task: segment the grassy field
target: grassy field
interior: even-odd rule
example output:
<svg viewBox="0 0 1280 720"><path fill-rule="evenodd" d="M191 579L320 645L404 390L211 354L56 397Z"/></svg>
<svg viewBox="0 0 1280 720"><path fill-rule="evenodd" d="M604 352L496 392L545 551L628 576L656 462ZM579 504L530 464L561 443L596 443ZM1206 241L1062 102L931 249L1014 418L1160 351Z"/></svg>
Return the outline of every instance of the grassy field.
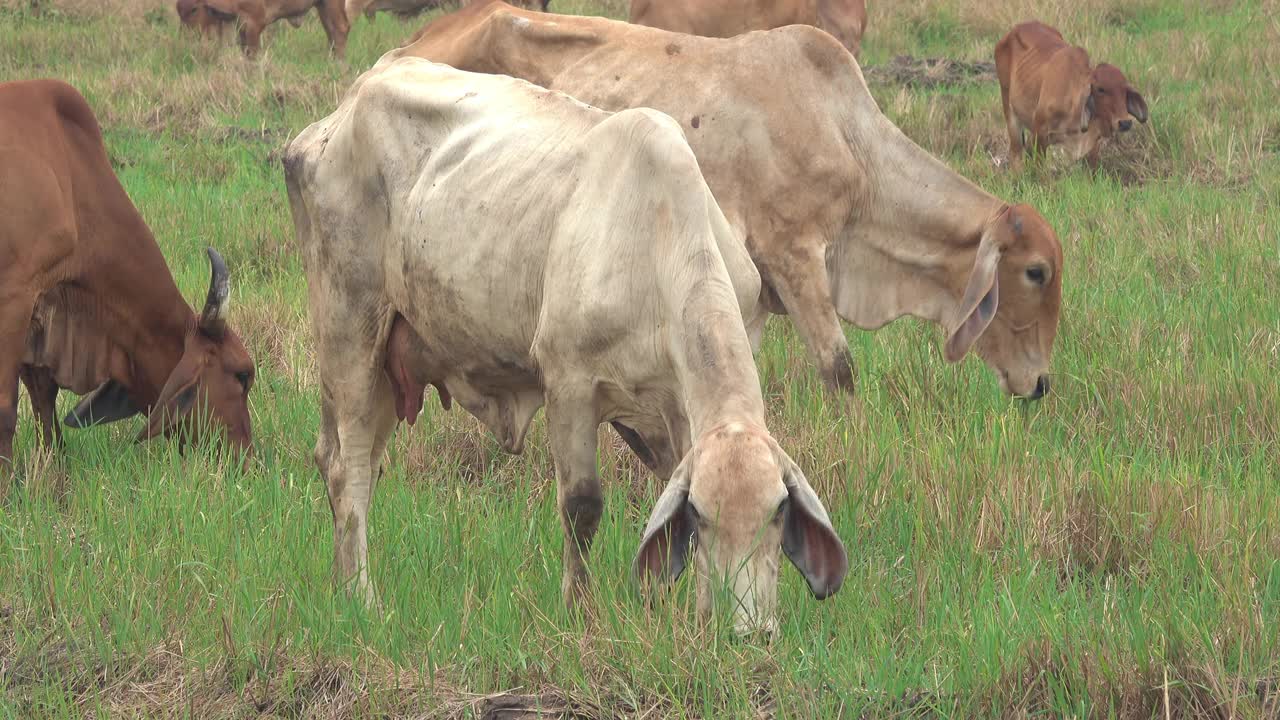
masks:
<svg viewBox="0 0 1280 720"><path fill-rule="evenodd" d="M783 570L781 634L770 646L736 642L722 625L697 622L687 581L668 609L647 609L630 581L629 563L658 487L610 434L601 432L606 515L593 553L596 607L586 619L568 616L559 603L560 531L554 508L554 473L540 420L522 457L505 456L470 417L429 400L425 421L396 436L371 515L371 563L385 606L370 613L331 590L331 511L310 457L319 420L317 378L306 319L305 290L278 159L288 137L333 110L348 82L427 19L356 21L346 64L331 63L315 16L300 29L273 26L259 62L179 34L171 4L160 0L0 0L0 80L52 76L76 84L97 111L115 168L158 239L188 299L201 299L209 277L203 247L217 246L233 270L232 320L257 360L260 377L251 398L258 456L246 473L206 449L180 457L170 444L132 445L139 421L73 432L60 458L42 453L24 401L18 440L18 485L0 505L0 716L379 717L498 717L503 703L592 717L1280 717L1280 4L1273 0L873 1L863 65L882 65L898 55L989 61L995 41L1017 20L1036 15L1125 72L1149 100L1152 122L1106 153L1100 174L1054 162L1017 177L1007 173L998 86L989 78L943 85L873 84L881 108L915 140L994 193L1036 205L1061 234L1067 263L1052 396L1033 406L1007 399L977 359L946 366L938 329L904 320L876 334L847 331L860 376L854 399L826 395L786 318L772 319L759 361L773 432L814 482L850 552L851 574L836 597L814 603L796 572ZM560 10L622 15L623 1L552 0Z"/></svg>

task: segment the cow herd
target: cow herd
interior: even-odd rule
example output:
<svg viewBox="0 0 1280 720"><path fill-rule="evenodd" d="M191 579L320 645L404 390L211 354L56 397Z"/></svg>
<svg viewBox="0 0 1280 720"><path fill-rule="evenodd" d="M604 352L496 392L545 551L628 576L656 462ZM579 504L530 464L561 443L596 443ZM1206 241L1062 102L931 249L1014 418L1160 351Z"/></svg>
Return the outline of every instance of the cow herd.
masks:
<svg viewBox="0 0 1280 720"><path fill-rule="evenodd" d="M304 129L283 153L285 184L307 279L310 322L320 374L321 425L314 455L333 509L335 567L342 581L368 603L376 598L368 573L367 516L388 441L399 421L414 425L430 385L446 410L456 402L488 428L507 452L520 453L533 416L545 405L564 538L562 592L570 607L586 600L588 554L604 508L596 463L598 426L606 422L666 486L652 509L633 563L641 582L674 580L692 560L700 610L710 612L719 585L731 592L734 624L741 632L775 627L780 556L786 555L819 599L838 591L849 566L845 549L805 474L770 434L754 359L768 314L788 314L829 389L851 391L853 366L841 321L872 331L907 314L942 326L948 362L976 352L1010 394L1033 399L1045 396L1062 295L1063 246L1038 211L988 194L912 142L879 111L846 40L805 24L717 39L598 18L553 15L481 0L433 22L354 81L334 113ZM228 321L228 269L212 248L209 296L198 315L182 300L153 237L111 169L97 122L82 96L63 82L47 80L0 84L0 139L22 137L22 144L0 142L0 338L0 463L11 463L19 378L26 385L46 443L60 442L53 406L59 388L85 395L64 422L78 428L147 413L141 439L221 428L234 448L249 452L253 363ZM1017 26L997 47L997 63L1013 147L1029 128L1034 150L1059 142L1096 161L1097 141L1148 119L1145 101L1112 66L1093 67L1048 26ZM180 0L189 13L211 13L215 0ZM347 1L368 11L397 3Z"/></svg>

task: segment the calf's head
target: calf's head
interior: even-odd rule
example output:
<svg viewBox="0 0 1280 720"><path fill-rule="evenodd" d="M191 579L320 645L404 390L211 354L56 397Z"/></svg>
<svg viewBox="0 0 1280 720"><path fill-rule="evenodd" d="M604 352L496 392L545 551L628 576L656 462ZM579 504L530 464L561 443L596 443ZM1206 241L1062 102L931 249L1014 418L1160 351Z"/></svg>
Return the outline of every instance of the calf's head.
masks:
<svg viewBox="0 0 1280 720"><path fill-rule="evenodd" d="M947 362L958 362L972 348L1000 377L1001 386L1007 393L1037 400L1049 391L1048 367L1058 326L1061 300L1062 248L1056 233L1039 213L1026 204L1005 208L989 223L982 235L944 351Z"/></svg>
<svg viewBox="0 0 1280 720"><path fill-rule="evenodd" d="M207 426L219 426L225 430L229 445L245 452L251 449L251 429L247 399L255 374L253 362L240 339L226 324L229 296L229 275L222 257L210 247L208 251L212 271L211 284L203 310L184 338L183 353L161 388L158 399L151 406L146 425L138 437L139 441L162 435L169 436L181 430L196 432ZM67 426L81 427L124 419L141 411L129 389L112 379L83 398L65 419ZM136 353L148 352L149 348L137 348Z"/></svg>
<svg viewBox="0 0 1280 720"><path fill-rule="evenodd" d="M1147 106L1143 97L1129 83L1121 71L1113 65L1102 63L1093 69L1090 76L1090 92L1089 103L1092 114L1092 123L1098 126L1101 134L1105 137L1132 130L1135 121L1146 124L1149 116Z"/></svg>
<svg viewBox="0 0 1280 720"><path fill-rule="evenodd" d="M763 429L732 423L704 434L678 467L651 513L635 561L635 571L642 583L651 577L675 579L682 573L692 552L697 580L698 609L705 615L711 612L719 585L727 588L733 603L734 627L740 633L775 630L780 549L802 573L815 597L822 600L838 590L848 569L847 556L823 505L798 467Z"/></svg>

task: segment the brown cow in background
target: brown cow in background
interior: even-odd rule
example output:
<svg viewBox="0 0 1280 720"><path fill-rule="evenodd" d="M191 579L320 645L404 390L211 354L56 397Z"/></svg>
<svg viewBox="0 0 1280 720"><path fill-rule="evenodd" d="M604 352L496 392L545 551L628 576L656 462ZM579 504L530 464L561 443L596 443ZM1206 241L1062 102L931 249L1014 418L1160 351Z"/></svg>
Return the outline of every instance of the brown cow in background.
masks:
<svg viewBox="0 0 1280 720"><path fill-rule="evenodd" d="M694 35L728 38L750 31L772 29L793 24L804 24L818 27L835 37L855 56L859 54L861 40L867 25L865 0L631 0L631 23Z"/></svg>
<svg viewBox="0 0 1280 720"><path fill-rule="evenodd" d="M344 56L350 25L341 0L177 0L175 7L181 23L185 26L209 34L215 33L221 37L227 24L238 21L240 25L239 42L245 54L252 57L260 50L262 32L269 25L283 18L298 28L307 13L315 7L328 37L333 54L340 58Z"/></svg>
<svg viewBox="0 0 1280 720"><path fill-rule="evenodd" d="M1149 116L1145 99L1130 85L1118 67L1104 63L1092 68L1087 52L1082 48L1069 45L1057 29L1032 20L1018 25L996 45L995 58L1010 143L1010 163L1015 169L1021 167L1024 150L1037 155L1053 145L1062 145L1074 161L1084 157L1091 168L1098 165L1101 141L1132 129L1135 120L1145 124ZM1024 148L1023 134L1029 131L1031 136L1030 148Z"/></svg>
<svg viewBox="0 0 1280 720"><path fill-rule="evenodd" d="M248 451L252 439L246 398L254 378L254 364L237 335L226 326L229 275L221 257L211 249L212 280L204 310L197 316L183 298L152 235L111 168L98 123L83 97L73 88L55 80L0 83L0 467L12 464L19 377L26 385L46 443L56 443L55 402L60 387L86 396L66 419L69 426L80 427L123 419L143 410L149 414L139 440L191 428L201 407L225 430L231 446Z"/></svg>

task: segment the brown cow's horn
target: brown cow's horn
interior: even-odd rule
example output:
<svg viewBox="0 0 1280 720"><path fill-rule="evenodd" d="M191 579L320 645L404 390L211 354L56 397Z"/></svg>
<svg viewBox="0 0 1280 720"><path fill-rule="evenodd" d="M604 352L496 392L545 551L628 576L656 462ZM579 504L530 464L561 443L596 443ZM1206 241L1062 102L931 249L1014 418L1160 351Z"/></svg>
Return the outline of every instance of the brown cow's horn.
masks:
<svg viewBox="0 0 1280 720"><path fill-rule="evenodd" d="M225 331L225 320L229 296L229 275L225 262L219 253L211 247L207 249L211 267L211 280L207 298L200 320L200 326L205 332L218 337Z"/></svg>

